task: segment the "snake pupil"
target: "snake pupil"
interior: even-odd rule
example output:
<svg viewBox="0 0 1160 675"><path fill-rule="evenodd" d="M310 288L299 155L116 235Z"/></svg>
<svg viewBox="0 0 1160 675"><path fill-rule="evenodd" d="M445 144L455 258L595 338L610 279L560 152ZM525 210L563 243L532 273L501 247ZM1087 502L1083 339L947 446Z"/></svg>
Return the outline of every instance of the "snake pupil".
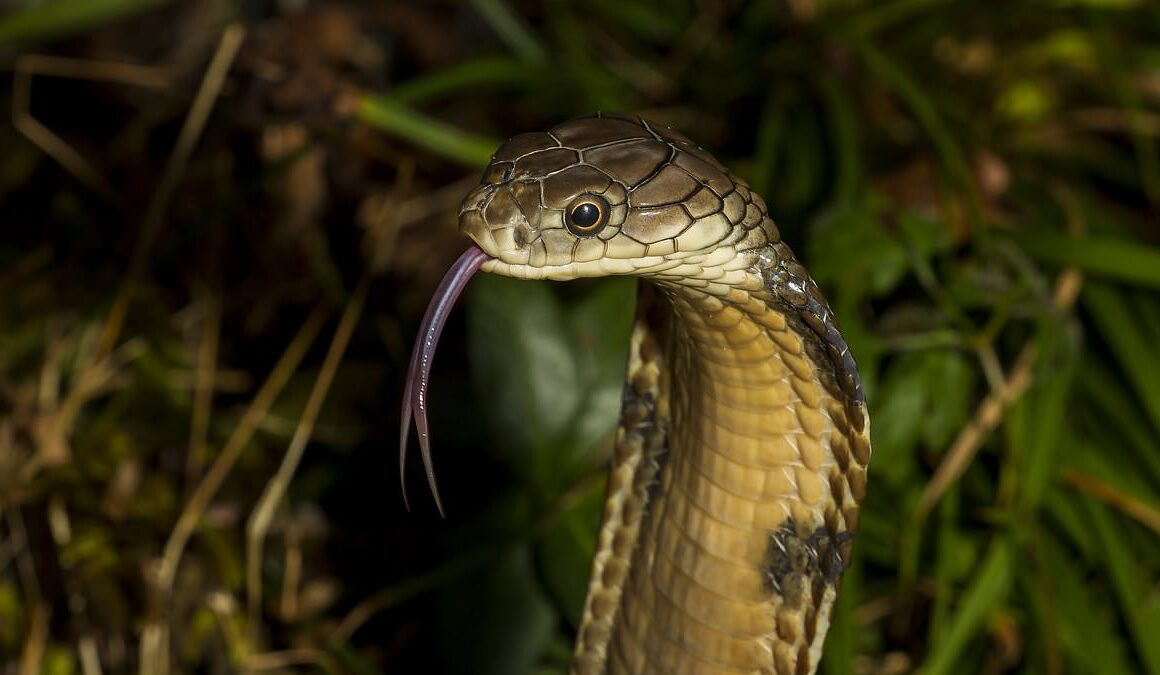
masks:
<svg viewBox="0 0 1160 675"><path fill-rule="evenodd" d="M579 227L584 228L591 227L599 220L600 212L598 207L590 203L579 205L573 212L573 223Z"/></svg>
<svg viewBox="0 0 1160 675"><path fill-rule="evenodd" d="M599 197L590 195L583 197L583 201L576 202L568 209L566 223L570 231L578 235L590 236L601 230L607 221L608 207Z"/></svg>

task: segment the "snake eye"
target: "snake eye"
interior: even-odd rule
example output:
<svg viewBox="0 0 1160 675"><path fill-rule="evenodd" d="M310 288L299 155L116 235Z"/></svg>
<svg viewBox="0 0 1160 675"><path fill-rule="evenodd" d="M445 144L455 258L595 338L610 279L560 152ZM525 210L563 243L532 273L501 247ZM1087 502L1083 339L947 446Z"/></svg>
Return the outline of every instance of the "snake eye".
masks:
<svg viewBox="0 0 1160 675"><path fill-rule="evenodd" d="M592 236L601 231L608 222L610 209L607 201L602 197L596 195L586 194L580 196L567 207L565 218L565 223L569 231L578 236Z"/></svg>

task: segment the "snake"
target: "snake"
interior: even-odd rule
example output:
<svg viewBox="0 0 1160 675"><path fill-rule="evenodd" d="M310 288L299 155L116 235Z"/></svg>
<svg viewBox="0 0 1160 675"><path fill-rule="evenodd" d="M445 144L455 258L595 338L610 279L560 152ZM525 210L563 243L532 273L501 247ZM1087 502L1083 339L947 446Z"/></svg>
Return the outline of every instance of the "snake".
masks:
<svg viewBox="0 0 1160 675"><path fill-rule="evenodd" d="M843 572L849 564L871 453L867 407L855 360L820 289L783 240L762 198L703 149L678 132L634 115L604 112L567 121L547 131L518 134L500 147L458 211L459 228L474 243L447 271L423 320L403 392L399 473L404 473L410 422L413 417L428 481L438 509L444 512L435 481L427 417L429 378L435 347L449 312L468 281L478 270L517 278L563 280L620 275L640 277L619 421L615 435L604 506L570 672L574 674L808 674L816 671Z"/></svg>

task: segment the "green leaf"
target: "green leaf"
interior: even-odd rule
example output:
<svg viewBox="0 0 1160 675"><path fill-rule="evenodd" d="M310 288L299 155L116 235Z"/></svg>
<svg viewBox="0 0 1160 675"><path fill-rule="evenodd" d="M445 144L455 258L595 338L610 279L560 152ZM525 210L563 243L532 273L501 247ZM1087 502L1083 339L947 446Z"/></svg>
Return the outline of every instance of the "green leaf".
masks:
<svg viewBox="0 0 1160 675"><path fill-rule="evenodd" d="M810 261L810 275L823 287L834 289L838 304L847 298L878 297L894 289L910 270L908 255L902 243L880 225L880 206L875 198L868 198L861 203L830 213L811 228L805 257Z"/></svg>
<svg viewBox="0 0 1160 675"><path fill-rule="evenodd" d="M875 408L874 444L874 479L897 484L904 482L916 468L913 458L919 442L933 448L943 448L967 421L976 376L967 357L958 351L932 349L902 354L884 373Z"/></svg>
<svg viewBox="0 0 1160 675"><path fill-rule="evenodd" d="M635 280L627 278L615 278L595 285L582 297L570 303L566 313L567 325L577 364L578 379L575 384L584 399L572 421L569 434L578 447L586 449L607 438L618 420L627 361L627 351L637 287Z"/></svg>
<svg viewBox="0 0 1160 675"><path fill-rule="evenodd" d="M590 566L597 542L597 526L600 520L605 492L604 481L589 481L583 491L573 499L562 514L536 543L535 553L537 568L547 594L552 597L566 619L574 627L578 627L587 591Z"/></svg>
<svg viewBox="0 0 1160 675"><path fill-rule="evenodd" d="M960 658L970 642L979 638L989 617L996 611L1007 598L1010 592L1013 578L1013 553L1011 543L1004 537L998 537L992 543L978 571L971 580L945 632L933 636L929 659L923 665L921 672L925 675L938 675L955 672Z"/></svg>
<svg viewBox="0 0 1160 675"><path fill-rule="evenodd" d="M468 309L468 336L471 352L473 374L486 393L483 404L497 428L498 436L511 452L521 453L539 450L565 438L570 422L579 408L582 394L572 385L578 378L576 354L568 334L563 307L547 284L533 283L491 275L480 275L472 284Z"/></svg>
<svg viewBox="0 0 1160 675"><path fill-rule="evenodd" d="M587 286L586 293L566 304L557 297L551 284L527 282L485 274L474 282L468 316L473 375L485 392L482 400L506 453L528 478L551 494L570 483L581 467L587 466L590 450L614 430L623 382L635 285L631 279L613 279Z"/></svg>
<svg viewBox="0 0 1160 675"><path fill-rule="evenodd" d="M911 249L911 254L924 259L933 258L936 254L948 251L952 243L946 224L923 214L913 211L903 211L897 218L897 229L903 240Z"/></svg>

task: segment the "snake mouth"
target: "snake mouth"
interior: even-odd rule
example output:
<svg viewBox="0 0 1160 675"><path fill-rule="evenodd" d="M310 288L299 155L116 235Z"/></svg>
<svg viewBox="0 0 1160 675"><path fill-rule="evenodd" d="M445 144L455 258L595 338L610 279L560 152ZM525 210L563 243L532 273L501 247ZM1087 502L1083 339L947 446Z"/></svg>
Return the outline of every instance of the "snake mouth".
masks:
<svg viewBox="0 0 1160 675"><path fill-rule="evenodd" d="M544 245L539 232L510 185L485 185L479 187L466 198L459 214L459 230L491 257L515 265L526 265L532 263L534 250L543 253Z"/></svg>
<svg viewBox="0 0 1160 675"><path fill-rule="evenodd" d="M427 412L430 374L437 345L450 312L469 281L482 266L493 258L477 245L473 245L456 260L440 282L425 312L409 364L402 401L400 433L399 466L404 501L409 511L410 506L406 490L405 474L407 446L412 418L419 438L420 452L429 486L440 515L445 515L435 478L431 450Z"/></svg>

